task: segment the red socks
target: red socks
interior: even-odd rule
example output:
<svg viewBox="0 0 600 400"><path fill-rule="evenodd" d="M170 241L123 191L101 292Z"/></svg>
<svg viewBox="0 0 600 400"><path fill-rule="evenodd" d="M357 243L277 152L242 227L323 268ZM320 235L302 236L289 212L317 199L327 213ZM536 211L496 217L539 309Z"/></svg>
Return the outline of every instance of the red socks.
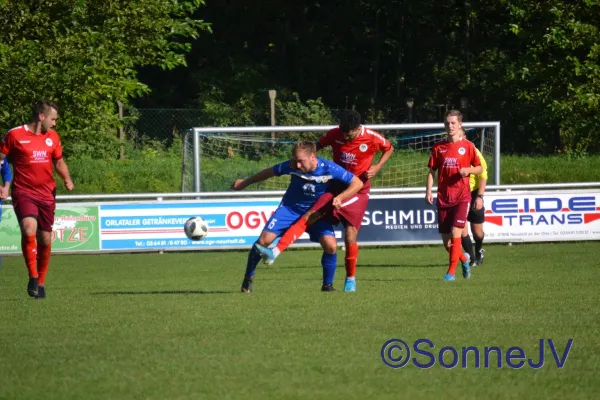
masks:
<svg viewBox="0 0 600 400"><path fill-rule="evenodd" d="M34 235L30 236L22 236L21 241L22 251L26 264L30 278L38 278L37 262L36 257L37 259L36 236Z"/></svg>
<svg viewBox="0 0 600 400"><path fill-rule="evenodd" d="M462 262L466 261L466 258L462 252L462 247L461 238L460 237L456 238L451 238L451 246L448 250L450 254L449 259L449 266L448 273L454 276L455 274L456 268L459 260Z"/></svg>
<svg viewBox="0 0 600 400"><path fill-rule="evenodd" d="M345 264L346 272L346 276L349 278L355 277L358 254L358 244L354 243L346 248Z"/></svg>
<svg viewBox="0 0 600 400"><path fill-rule="evenodd" d="M306 231L307 227L307 220L302 217L292 225L283 235L280 239L276 247L279 251L279 253L284 251L288 247L292 244Z"/></svg>
<svg viewBox="0 0 600 400"><path fill-rule="evenodd" d="M37 251L38 257L38 271L39 275L38 280L38 284L43 287L45 278L49 265L51 252L51 245L44 245L40 244Z"/></svg>

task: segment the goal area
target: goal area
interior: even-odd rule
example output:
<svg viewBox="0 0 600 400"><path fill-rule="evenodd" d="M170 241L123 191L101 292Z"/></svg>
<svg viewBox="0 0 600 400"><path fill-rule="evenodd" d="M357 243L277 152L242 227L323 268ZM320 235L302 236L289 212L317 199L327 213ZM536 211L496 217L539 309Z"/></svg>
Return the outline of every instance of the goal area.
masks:
<svg viewBox="0 0 600 400"><path fill-rule="evenodd" d="M182 192L228 192L235 179L248 177L261 170L289 159L292 146L297 140L316 140L335 125L325 126L234 127L194 128L189 130L184 137L182 169ZM393 155L376 177L371 180L372 191L377 192L384 189L416 188L425 186L427 171L427 163L432 146L446 136L443 123L415 124L363 125L382 134L395 148ZM488 183L496 185L500 185L500 124L496 122L465 122L463 125L468 139L473 142L483 155L488 165ZM285 190L289 183L289 175L274 178L252 185L251 191L272 191ZM331 149L323 149L318 152L319 157L332 159ZM374 162L377 162L379 155L375 154Z"/></svg>

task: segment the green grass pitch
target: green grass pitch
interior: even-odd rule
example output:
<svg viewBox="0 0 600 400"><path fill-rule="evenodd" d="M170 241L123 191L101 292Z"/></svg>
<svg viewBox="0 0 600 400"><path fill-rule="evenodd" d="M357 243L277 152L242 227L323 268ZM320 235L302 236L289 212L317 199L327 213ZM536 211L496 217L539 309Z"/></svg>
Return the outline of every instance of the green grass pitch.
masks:
<svg viewBox="0 0 600 400"><path fill-rule="evenodd" d="M27 276L21 257L5 257L0 272L0 399L399 399L594 399L600 392L600 242L488 246L484 265L473 270L473 278L450 283L442 282L448 257L442 246L361 249L356 293L321 293L320 251L296 250L284 253L272 267L259 264L252 296L239 293L246 259L246 252L216 252L69 256L53 256L47 283L47 300L31 300L26 293ZM545 365L541 369L504 367L498 370L494 354L489 368L476 368L472 357L466 367L444 368L439 362L427 370L410 364L397 370L385 366L380 356L382 345L393 337L410 343L424 337L436 344L433 354L442 347L497 346L504 350L520 345L533 360L539 359L539 339L553 339L560 357L570 337L574 340L564 367L559 369L546 345ZM339 253L335 287L343 288L343 252Z"/></svg>

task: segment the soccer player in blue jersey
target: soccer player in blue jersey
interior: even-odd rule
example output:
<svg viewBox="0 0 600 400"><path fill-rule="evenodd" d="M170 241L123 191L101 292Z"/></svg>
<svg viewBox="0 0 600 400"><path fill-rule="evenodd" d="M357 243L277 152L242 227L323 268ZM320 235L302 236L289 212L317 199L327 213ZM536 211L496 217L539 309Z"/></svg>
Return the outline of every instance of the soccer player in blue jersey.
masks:
<svg viewBox="0 0 600 400"><path fill-rule="evenodd" d="M0 222L2 218L2 200L6 199L9 195L10 185L12 181L12 171L6 159L2 159L0 162L0 169L1 181L2 185L0 185ZM0 268L2 265L2 258L0 255Z"/></svg>
<svg viewBox="0 0 600 400"><path fill-rule="evenodd" d="M344 200L349 198L358 192L363 186L362 181L346 170L333 162L316 156L316 145L312 142L305 142L299 141L293 147L291 160L276 165L265 169L246 179L239 179L235 181L232 188L236 190L242 190L253 183L260 182L275 176L291 175L291 180L278 208L267 222L259 238L250 251L241 291L249 294L252 290L256 266L262 257L255 245L268 246L304 214L326 190L330 182L334 180L344 183L348 187L333 199L333 207L340 208ZM322 291L335 291L333 284L337 262L337 245L332 224L324 220L319 220L307 229L311 240L320 243L323 249L321 261L323 268L323 280Z"/></svg>

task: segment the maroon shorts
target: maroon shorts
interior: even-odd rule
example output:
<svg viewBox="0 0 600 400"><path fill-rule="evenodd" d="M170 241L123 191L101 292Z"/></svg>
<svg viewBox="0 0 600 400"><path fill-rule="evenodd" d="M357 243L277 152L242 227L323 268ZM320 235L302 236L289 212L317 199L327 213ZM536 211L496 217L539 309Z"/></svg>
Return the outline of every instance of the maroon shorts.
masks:
<svg viewBox="0 0 600 400"><path fill-rule="evenodd" d="M311 208L311 210L320 212L325 220L329 221L335 225L341 222L346 223L358 229L360 229L365 212L367 208L369 197L368 193L359 193L344 201L340 209L335 209L332 204L333 198L346 189L335 185L331 185L331 190L329 190L321 196Z"/></svg>
<svg viewBox="0 0 600 400"><path fill-rule="evenodd" d="M56 205L55 201L43 200L37 199L33 197L25 195L19 195L15 196L13 192L12 200L13 208L19 222L27 217L32 217L36 219L38 224L38 229L47 232L52 232L52 226L53 228Z"/></svg>
<svg viewBox="0 0 600 400"><path fill-rule="evenodd" d="M439 233L452 233L452 227L464 228L467 218L469 212L470 204L469 202L462 202L453 206L445 208L438 208L438 229Z"/></svg>

